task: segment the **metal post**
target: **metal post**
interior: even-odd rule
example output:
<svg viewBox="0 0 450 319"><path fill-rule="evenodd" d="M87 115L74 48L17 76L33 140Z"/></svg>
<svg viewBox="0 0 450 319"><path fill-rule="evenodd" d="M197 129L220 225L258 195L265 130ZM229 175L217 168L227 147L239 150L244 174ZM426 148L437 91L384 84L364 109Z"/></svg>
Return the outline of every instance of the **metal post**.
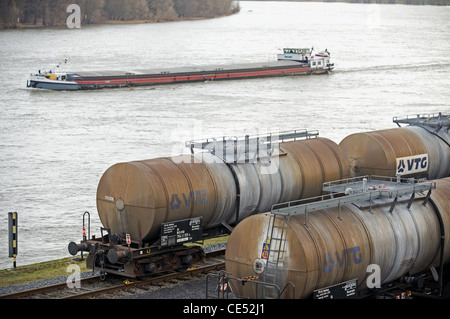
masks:
<svg viewBox="0 0 450 319"><path fill-rule="evenodd" d="M431 186L429 190L428 189L427 195L426 195L424 200L422 204L423 206L427 206L426 205L428 202L430 198L432 190Z"/></svg>
<svg viewBox="0 0 450 319"><path fill-rule="evenodd" d="M83 215L83 241L85 241L90 238L90 214L87 210ZM88 229L87 234L86 236L86 231L85 218L87 214L88 222ZM81 260L84 260L83 251L82 249L81 252Z"/></svg>
<svg viewBox="0 0 450 319"><path fill-rule="evenodd" d="M260 139L261 138L257 137L257 142L256 147L257 145L256 154L256 163L257 161L257 160L260 156L259 151L260 153Z"/></svg>
<svg viewBox="0 0 450 319"><path fill-rule="evenodd" d="M410 199L407 206L407 208L409 211L415 198L415 193L414 191L411 195Z"/></svg>
<svg viewBox="0 0 450 319"><path fill-rule="evenodd" d="M249 135L246 135L245 138L245 163L249 163Z"/></svg>
<svg viewBox="0 0 450 319"><path fill-rule="evenodd" d="M83 238L84 242L85 240L90 238L90 214L87 210L83 215ZM86 236L86 234L85 217L87 214L88 222L88 231Z"/></svg>
<svg viewBox="0 0 450 319"><path fill-rule="evenodd" d="M238 159L237 152L238 154L237 147L237 137L235 137L234 144L234 164L237 164L237 157Z"/></svg>
<svg viewBox="0 0 450 319"><path fill-rule="evenodd" d="M224 162L227 163L227 152L226 154L227 150L227 145L225 137L223 137L223 142L222 140L223 148L223 154L222 154Z"/></svg>
<svg viewBox="0 0 450 319"><path fill-rule="evenodd" d="M308 216L307 205L305 205L305 224L304 224L307 229L308 227Z"/></svg>
<svg viewBox="0 0 450 319"><path fill-rule="evenodd" d="M396 204L398 200L398 193L397 195L394 199L394 201L393 201L391 206L389 210L390 213L392 214L394 210Z"/></svg>
<svg viewBox="0 0 450 319"><path fill-rule="evenodd" d="M18 216L17 212L9 212L8 214L8 218L9 240L9 258L13 258L13 268L16 268L16 259L18 252Z"/></svg>

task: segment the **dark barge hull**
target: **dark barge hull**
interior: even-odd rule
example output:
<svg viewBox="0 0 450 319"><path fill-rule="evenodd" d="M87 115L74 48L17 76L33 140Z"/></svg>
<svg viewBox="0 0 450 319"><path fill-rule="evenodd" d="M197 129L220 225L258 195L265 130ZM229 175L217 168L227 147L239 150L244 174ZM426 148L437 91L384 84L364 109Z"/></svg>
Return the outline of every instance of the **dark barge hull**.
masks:
<svg viewBox="0 0 450 319"><path fill-rule="evenodd" d="M316 73L325 73L329 70L325 68L312 70L309 66L301 62L289 61L270 61L272 62L226 65L217 65L197 67L187 67L125 71L80 72L75 72L68 75L69 79L78 83L81 90L93 89L112 88L166 84L220 80L242 79L266 77L305 75Z"/></svg>

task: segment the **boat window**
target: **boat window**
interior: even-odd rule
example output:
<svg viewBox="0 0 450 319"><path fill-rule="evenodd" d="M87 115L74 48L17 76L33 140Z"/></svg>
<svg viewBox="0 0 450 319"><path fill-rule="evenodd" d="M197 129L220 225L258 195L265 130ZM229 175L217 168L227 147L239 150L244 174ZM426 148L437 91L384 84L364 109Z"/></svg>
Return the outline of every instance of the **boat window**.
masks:
<svg viewBox="0 0 450 319"><path fill-rule="evenodd" d="M301 50L295 49L284 49L284 53L287 54L299 54L299 50L301 54Z"/></svg>
<svg viewBox="0 0 450 319"><path fill-rule="evenodd" d="M285 48L284 51L285 54L309 54L310 52L310 50L308 49L293 49Z"/></svg>

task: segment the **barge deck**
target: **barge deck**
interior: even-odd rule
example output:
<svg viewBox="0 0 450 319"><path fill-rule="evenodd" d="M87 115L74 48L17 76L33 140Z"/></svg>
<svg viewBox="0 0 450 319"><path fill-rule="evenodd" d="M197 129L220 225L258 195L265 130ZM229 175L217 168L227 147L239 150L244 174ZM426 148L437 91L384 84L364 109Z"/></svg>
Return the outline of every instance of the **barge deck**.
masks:
<svg viewBox="0 0 450 319"><path fill-rule="evenodd" d="M194 82L221 80L242 79L266 77L305 75L327 73L335 67L330 62L330 55L328 51L312 54L312 49L284 49L284 53L278 55L278 60L265 62L222 65L190 66L184 67L124 70L86 71L74 72L47 72L35 74L31 74L27 87L54 90L86 90L91 89L114 88L163 84Z"/></svg>

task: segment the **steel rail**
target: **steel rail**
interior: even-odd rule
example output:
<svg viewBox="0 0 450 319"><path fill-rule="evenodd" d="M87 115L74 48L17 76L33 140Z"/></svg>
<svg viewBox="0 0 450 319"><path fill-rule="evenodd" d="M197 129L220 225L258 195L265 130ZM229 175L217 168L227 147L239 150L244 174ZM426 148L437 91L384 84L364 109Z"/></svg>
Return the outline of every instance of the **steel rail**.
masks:
<svg viewBox="0 0 450 319"><path fill-rule="evenodd" d="M197 274L224 268L225 264L223 261L209 265L201 266L190 270L171 273L136 281L128 281L130 279L122 278L121 283L99 289L88 287L88 284L95 283L104 283L100 280L100 276L96 276L80 279L80 284L81 288L68 288L67 282L60 283L16 292L8 294L0 295L0 299L18 299L23 298L30 299L34 297L40 299L52 298L53 299L81 299L116 291L133 287L137 287L154 284L179 278L191 276ZM218 250L205 254L209 257L214 257L223 254L225 250ZM69 295L63 296L53 296L45 295L53 292L55 293L62 292L69 293ZM113 277L118 278L117 276L112 275Z"/></svg>
<svg viewBox="0 0 450 319"><path fill-rule="evenodd" d="M221 262L213 265L204 266L187 271L167 274L161 276L155 277L150 278L142 281L129 282L114 286L96 290L83 292L75 294L71 296L62 297L61 299L82 299L100 295L131 288L136 288L155 284L181 278L188 277L193 275L212 271L221 269L225 267L225 262Z"/></svg>
<svg viewBox="0 0 450 319"><path fill-rule="evenodd" d="M51 292L60 290L61 289L67 288L67 282L62 282L64 283L60 283L41 287L29 289L18 292L16 292L8 294L0 295L0 299L17 299L21 298L28 297L35 295L43 294ZM89 283L98 280L100 280L100 276L94 276L86 278L80 279L80 283L83 284Z"/></svg>

